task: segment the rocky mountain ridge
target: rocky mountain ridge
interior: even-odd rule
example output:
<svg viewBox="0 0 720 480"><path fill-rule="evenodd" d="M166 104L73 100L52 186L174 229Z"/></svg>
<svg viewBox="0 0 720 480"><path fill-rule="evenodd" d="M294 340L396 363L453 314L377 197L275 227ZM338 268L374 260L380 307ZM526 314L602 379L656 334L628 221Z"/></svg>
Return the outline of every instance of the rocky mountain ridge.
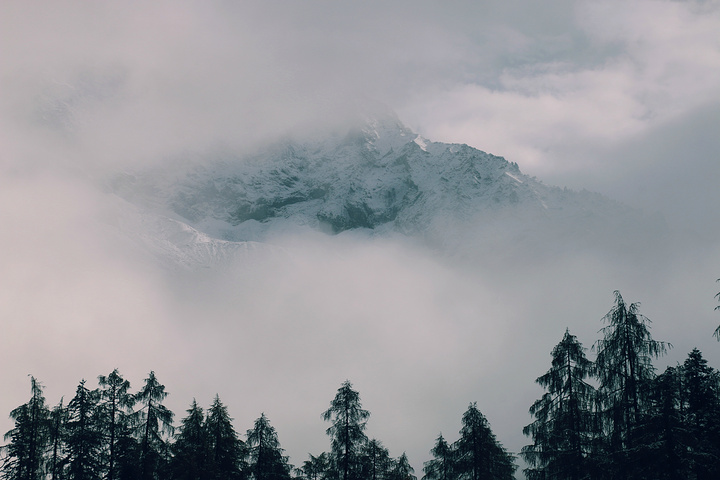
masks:
<svg viewBox="0 0 720 480"><path fill-rule="evenodd" d="M563 238L573 237L586 242L610 225L609 231L637 221L641 214L597 194L552 187L522 173L516 164L466 145L431 142L412 132L392 114L366 119L362 125L347 132L304 142L288 138L248 155L241 156L230 152L218 152L153 171L126 173L115 178L112 187L117 194L151 214L195 231L208 251L207 241L216 242L209 251L237 250L236 242L265 242L274 235L292 230L307 229L333 234L361 231L371 236L393 233L428 239L437 245L452 242L453 231L471 232L478 240L505 241L506 237ZM188 249L187 239L182 249Z"/></svg>

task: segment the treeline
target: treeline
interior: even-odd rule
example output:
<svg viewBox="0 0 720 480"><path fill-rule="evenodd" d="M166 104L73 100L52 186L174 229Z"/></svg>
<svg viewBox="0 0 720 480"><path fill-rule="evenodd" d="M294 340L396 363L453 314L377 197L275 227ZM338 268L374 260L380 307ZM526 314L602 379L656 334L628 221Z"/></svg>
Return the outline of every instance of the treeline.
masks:
<svg viewBox="0 0 720 480"><path fill-rule="evenodd" d="M241 439L237 433L226 408L217 395L206 413L194 399L177 428L173 427L173 413L162 404L168 393L152 371L139 392L131 393L129 383L115 370L107 376L98 376L98 388L90 390L83 379L77 387L74 397L65 406L63 401L51 408L47 406L41 384L31 376L31 399L9 413L16 426L4 435L7 443L2 449L1 478L16 480L98 480L288 480L295 479L318 480L415 480L414 470L405 453L394 459L379 440L368 438L364 432L370 413L362 408L359 395L348 380L343 383L322 418L331 423L326 432L331 440L331 450L309 458L299 468L292 468L280 444L276 430L263 413ZM463 417L460 438L452 447L439 438L439 458L427 464L429 478L449 470L452 452L452 474L470 478L491 478L484 476L491 469L501 475L493 478L511 479L515 468L512 458L496 440L487 421L475 404L471 404Z"/></svg>
<svg viewBox="0 0 720 480"><path fill-rule="evenodd" d="M1 449L0 478L12 480L291 480L417 480L405 453L394 459L379 440L366 437L365 430L370 413L362 408L360 397L349 381L343 382L322 418L329 423L330 451L310 456L297 469L290 465L270 420L263 413L241 438L218 395L206 411L193 401L177 427L173 428L174 414L162 404L168 393L152 371L138 392L131 392L129 383L115 370L106 376L98 376L98 387L91 390L83 379L70 402L47 406L40 383L31 376L31 400L10 412L15 427L5 434L6 443ZM546 391L529 409L534 421L522 430L533 442L518 453L529 466L523 471L529 480L592 480L679 479L699 480L720 478L720 372L710 367L696 348L685 361L657 376L652 361L672 346L651 338L648 319L639 313L637 304L626 304L619 292L615 292L615 304L605 317L600 339L593 346L595 360L591 362L579 340L567 331L552 351L551 368L536 380ZM487 419L472 402L462 417L458 440L450 443L440 434L423 469L422 480L510 480L516 471L515 458L496 438Z"/></svg>

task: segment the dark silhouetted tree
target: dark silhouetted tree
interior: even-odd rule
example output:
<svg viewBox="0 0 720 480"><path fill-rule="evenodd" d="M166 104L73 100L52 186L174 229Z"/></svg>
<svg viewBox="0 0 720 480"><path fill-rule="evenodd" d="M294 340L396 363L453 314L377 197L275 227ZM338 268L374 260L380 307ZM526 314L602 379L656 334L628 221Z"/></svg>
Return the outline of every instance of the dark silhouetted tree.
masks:
<svg viewBox="0 0 720 480"><path fill-rule="evenodd" d="M178 434L172 446L173 455L170 466L172 478L180 480L202 480L206 478L208 453L208 444L203 412L194 399L187 412L187 416L182 419Z"/></svg>
<svg viewBox="0 0 720 480"><path fill-rule="evenodd" d="M403 453L396 461L392 462L392 467L385 478L389 480L416 480L417 477L413 474L414 470L410 464L408 459L406 453Z"/></svg>
<svg viewBox="0 0 720 480"><path fill-rule="evenodd" d="M699 350L695 348L689 354L682 367L682 385L686 404L684 409L686 426L690 429L692 441L688 450L691 473L699 480L720 478L720 376L716 370L709 366Z"/></svg>
<svg viewBox="0 0 720 480"><path fill-rule="evenodd" d="M118 443L126 443L130 434L129 421L129 416L135 401L134 397L129 391L131 384L119 374L118 369L114 369L108 376L101 375L97 377L100 388L100 410L102 417L103 432L106 437L107 457L106 476L107 480L117 480L117 460L119 455L118 448ZM125 437L125 442L119 440Z"/></svg>
<svg viewBox="0 0 720 480"><path fill-rule="evenodd" d="M50 480L61 480L65 478L65 470L67 462L67 457L64 440L68 415L68 411L63 405L63 398L58 405L54 407L50 413L49 422L49 454L47 471L50 476Z"/></svg>
<svg viewBox="0 0 720 480"><path fill-rule="evenodd" d="M289 480L291 468L287 462L287 457L283 456L283 452L277 434L264 413L255 421L254 428L247 431L247 444L249 448L250 462L249 469L254 480Z"/></svg>
<svg viewBox="0 0 720 480"><path fill-rule="evenodd" d="M389 451L384 447L380 441L373 439L365 443L361 450L360 455L362 459L362 469L361 478L368 480L379 480L387 478L394 465L393 461L389 454Z"/></svg>
<svg viewBox="0 0 720 480"><path fill-rule="evenodd" d="M590 459L595 429L594 407L596 397L595 388L586 382L592 372L593 365L585 356L585 350L575 337L566 330L563 339L552 351L552 365L549 371L536 379L536 383L545 388L546 393L530 407L530 413L535 417L535 421L523 429L523 433L532 437L534 443L523 448L521 455L531 467L524 471L528 479L561 478L571 480L587 479L592 471Z"/></svg>
<svg viewBox="0 0 720 480"><path fill-rule="evenodd" d="M475 403L471 403L462 418L462 427L460 431L460 437L453 447L456 453L456 478L466 480L512 480L516 468L513 458L497 440L491 429L488 421L478 409Z"/></svg>
<svg viewBox="0 0 720 480"><path fill-rule="evenodd" d="M82 380L76 390L76 394L67 405L66 438L65 442L68 455L68 470L69 478L73 480L92 480L102 478L102 456L103 440L101 431L98 404L100 393L96 390L89 390L85 385L85 380Z"/></svg>
<svg viewBox="0 0 720 480"><path fill-rule="evenodd" d="M49 442L50 419L50 411L46 405L42 385L31 375L31 397L28 402L12 410L9 417L15 422L14 427L5 434L5 440L10 442L5 446L5 457L2 472L4 478L10 480L38 480L44 477L44 455Z"/></svg>
<svg viewBox="0 0 720 480"><path fill-rule="evenodd" d="M135 396L136 400L142 407L133 413L139 444L140 478L144 480L149 480L157 478L165 468L168 460L169 452L166 436L173 433L172 423L174 414L161 403L167 396L164 386L159 383L153 371L151 371L143 387Z"/></svg>
<svg viewBox="0 0 720 480"><path fill-rule="evenodd" d="M298 469L300 477L306 480L321 480L325 479L330 468L330 461L327 453L324 452L317 456L309 455L309 459L304 462L301 468Z"/></svg>
<svg viewBox="0 0 720 480"><path fill-rule="evenodd" d="M614 306L603 319L608 325L600 330L604 336L593 345L597 353L596 362L596 375L600 383L599 390L605 429L605 435L609 441L607 447L609 455L607 466L616 478L633 478L639 467L634 456L637 445L635 437L637 427L641 425L649 404L649 384L655 376L652 360L665 353L670 344L653 340L649 331L649 319L638 313L639 304L635 303L627 305L618 291L616 291Z"/></svg>
<svg viewBox="0 0 720 480"><path fill-rule="evenodd" d="M229 415L226 406L222 404L217 394L207 414L206 425L208 445L208 461L207 466L208 478L216 480L236 480L244 478L247 467L245 460L247 454L245 444L239 438L232 424L232 419Z"/></svg>
<svg viewBox="0 0 720 480"><path fill-rule="evenodd" d="M116 449L115 476L116 480L137 480L142 477L141 448L140 442L131 434L122 433L117 438Z"/></svg>
<svg viewBox="0 0 720 480"><path fill-rule="evenodd" d="M651 382L649 396L651 404L644 421L638 428L636 437L638 445L634 454L638 463L638 469L637 476L641 478L651 478L661 480L681 480L689 478L686 459L688 435L689 431L684 424L682 416L682 406L680 369L668 367L663 374L658 376Z"/></svg>
<svg viewBox="0 0 720 480"><path fill-rule="evenodd" d="M455 473L455 453L451 445L450 446L441 434L437 438L435 445L430 452L434 458L424 463L423 471L424 473L423 480L452 480L456 478Z"/></svg>
<svg viewBox="0 0 720 480"><path fill-rule="evenodd" d="M331 422L331 426L325 431L331 438L331 452L334 464L341 480L360 480L361 468L361 458L360 451L367 439L364 433L366 421L371 414L366 410L362 409L358 392L352 389L350 381L345 381L338 390L328 409L323 414L323 420Z"/></svg>

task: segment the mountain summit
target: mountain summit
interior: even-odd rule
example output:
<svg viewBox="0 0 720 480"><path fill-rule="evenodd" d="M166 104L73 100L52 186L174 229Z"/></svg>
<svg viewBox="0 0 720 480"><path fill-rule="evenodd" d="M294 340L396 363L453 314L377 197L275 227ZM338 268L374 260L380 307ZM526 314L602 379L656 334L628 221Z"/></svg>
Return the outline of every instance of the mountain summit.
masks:
<svg viewBox="0 0 720 480"><path fill-rule="evenodd" d="M431 142L414 133L391 114L366 118L361 124L342 133L307 141L286 138L247 155L239 155L223 151L176 163L170 168L120 175L114 182L114 191L131 202L174 223L173 232L182 224L199 238L227 243L252 241L263 242L275 234L294 229L311 229L333 234L351 231L362 231L372 235L394 233L425 238L446 245L457 231L472 232L472 237L503 241L509 237L574 237L586 241L604 230L611 223L616 227L637 221L637 213L597 194L550 187L522 173L516 164L466 145Z"/></svg>

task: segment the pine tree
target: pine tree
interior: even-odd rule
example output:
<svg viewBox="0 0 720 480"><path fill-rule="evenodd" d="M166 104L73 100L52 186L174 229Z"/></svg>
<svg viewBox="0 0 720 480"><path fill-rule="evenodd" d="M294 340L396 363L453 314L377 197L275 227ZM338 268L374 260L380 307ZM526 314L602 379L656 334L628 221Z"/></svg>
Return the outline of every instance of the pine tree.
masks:
<svg viewBox="0 0 720 480"><path fill-rule="evenodd" d="M142 478L142 464L141 460L142 456L141 445L139 441L133 436L132 431L124 431L119 434L116 445L115 480L137 480Z"/></svg>
<svg viewBox="0 0 720 480"><path fill-rule="evenodd" d="M174 414L161 403L167 396L164 386L159 383L153 371L151 371L143 387L135 396L137 402L141 403L141 408L134 413L137 434L139 443L140 479L145 480L155 479L166 465L169 453L166 435L171 435L173 431L172 423Z"/></svg>
<svg viewBox="0 0 720 480"><path fill-rule="evenodd" d="M586 382L592 371L592 363L585 356L584 349L577 339L566 330L563 339L552 351L552 366L548 372L537 378L536 382L546 389L546 393L531 406L530 413L535 416L535 421L523 429L523 433L532 437L534 443L523 448L521 455L531 467L524 471L528 479L561 478L571 480L587 479L591 472L589 456L591 452L595 426L594 417L595 389Z"/></svg>
<svg viewBox="0 0 720 480"><path fill-rule="evenodd" d="M690 457L691 470L695 476L699 480L720 478L720 375L716 370L709 366L699 350L695 348L689 354L682 367L684 398L686 403L685 408L685 423L691 432L692 443L688 450Z"/></svg>
<svg viewBox="0 0 720 480"><path fill-rule="evenodd" d="M668 367L663 374L659 375L652 381L649 396L651 403L646 419L638 429L638 433L636 437L638 444L635 455L640 466L638 473L639 478L650 478L662 480L683 480L689 477L686 458L688 449L689 431L686 427L682 412L682 397L680 372L678 368Z"/></svg>
<svg viewBox="0 0 720 480"><path fill-rule="evenodd" d="M380 441L373 439L365 444L361 451L362 465L362 469L361 478L368 480L381 480L387 478L393 466L393 461L389 454L389 451L384 447Z"/></svg>
<svg viewBox="0 0 720 480"><path fill-rule="evenodd" d="M204 413L194 399L187 412L187 416L181 421L180 430L172 447L173 455L170 468L173 479L182 480L202 480L209 477L206 475L208 455L208 443L207 434L204 423Z"/></svg>
<svg viewBox="0 0 720 480"><path fill-rule="evenodd" d="M134 404L134 397L129 393L130 383L119 374L118 369L114 369L108 376L101 375L97 377L100 388L100 406L104 433L106 437L107 453L107 480L116 480L118 477L116 472L117 468L117 462L119 455L118 446L122 443L120 439L129 435L129 415Z"/></svg>
<svg viewBox="0 0 720 480"><path fill-rule="evenodd" d="M31 397L28 402L12 410L9 417L15 422L14 428L7 432L4 438L10 443L4 447L6 456L2 468L2 477L9 480L38 480L44 477L45 450L49 442L50 418L50 412L46 405L42 385L31 375Z"/></svg>
<svg viewBox="0 0 720 480"><path fill-rule="evenodd" d="M462 427L460 431L460 437L453 447L456 452L456 468L457 478L464 480L511 480L516 469L513 458L497 440L490 427L489 423L485 417L478 409L476 403L471 403L462 418Z"/></svg>
<svg viewBox="0 0 720 480"><path fill-rule="evenodd" d="M593 345L597 353L596 362L596 373L600 383L599 392L603 408L604 422L607 430L609 458L609 466L617 478L634 478L634 473L639 467L633 455L637 446L635 438L636 430L641 424L649 403L648 395L650 382L654 377L653 359L665 353L670 344L653 340L649 331L649 319L638 313L639 304L635 303L627 305L618 291L616 291L614 306L603 319L608 325L601 330L604 336Z"/></svg>
<svg viewBox="0 0 720 480"><path fill-rule="evenodd" d="M437 438L435 446L430 451L434 458L424 463L423 471L424 473L423 480L452 480L456 478L455 473L455 453L451 445L450 446L447 442L441 433Z"/></svg>
<svg viewBox="0 0 720 480"><path fill-rule="evenodd" d="M247 468L245 458L247 454L245 444L239 438L232 424L232 419L229 415L226 406L222 404L217 394L208 412L206 422L206 427L208 439L208 478L218 480L229 480L244 479Z"/></svg>
<svg viewBox="0 0 720 480"><path fill-rule="evenodd" d="M287 462L287 457L283 456L279 441L275 430L263 413L254 423L254 428L247 431L247 443L249 450L251 460L249 468L254 480L289 480L291 468Z"/></svg>
<svg viewBox="0 0 720 480"><path fill-rule="evenodd" d="M386 478L389 480L416 480L417 478L414 474L414 469L410 464L408 459L406 453L403 453L396 461L392 462L392 467L389 474Z"/></svg>
<svg viewBox="0 0 720 480"><path fill-rule="evenodd" d="M341 480L356 480L360 478L361 463L360 450L367 440L364 430L370 414L367 410L363 410L360 401L359 393L353 389L350 381L345 381L338 390L336 396L330 404L330 408L323 413L323 419L333 424L325 431L331 438L331 450L338 473Z"/></svg>
<svg viewBox="0 0 720 480"><path fill-rule="evenodd" d="M330 466L329 457L327 453L324 452L317 456L309 455L309 459L304 462L302 467L298 469L300 477L306 480L322 480L326 478Z"/></svg>
<svg viewBox="0 0 720 480"><path fill-rule="evenodd" d="M102 460L102 437L100 426L98 404L100 393L96 390L91 391L85 386L86 380L82 380L78 386L75 395L68 404L67 411L67 420L65 425L66 437L65 441L68 454L68 472L70 480L92 480L101 478Z"/></svg>
<svg viewBox="0 0 720 480"><path fill-rule="evenodd" d="M50 476L50 480L61 480L66 478L65 471L67 460L64 438L68 419L68 411L63 405L63 399L61 398L60 402L51 410L49 420L48 438L49 444L49 454L47 470Z"/></svg>

